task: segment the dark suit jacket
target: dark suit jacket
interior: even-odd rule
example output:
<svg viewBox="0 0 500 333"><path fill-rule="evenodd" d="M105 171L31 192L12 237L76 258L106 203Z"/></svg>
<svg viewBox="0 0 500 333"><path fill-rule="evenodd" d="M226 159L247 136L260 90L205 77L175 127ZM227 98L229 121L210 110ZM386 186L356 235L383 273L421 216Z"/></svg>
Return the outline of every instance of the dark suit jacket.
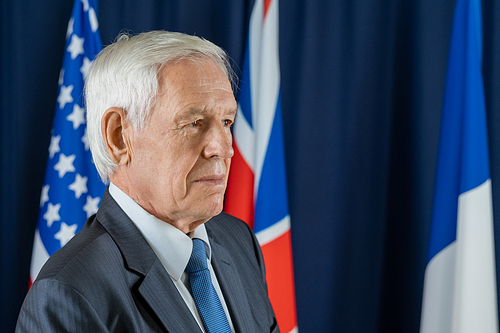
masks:
<svg viewBox="0 0 500 333"><path fill-rule="evenodd" d="M161 263L143 236L106 190L99 211L87 221L83 229L64 247L53 255L44 266L25 299L18 320L16 332L201 332L198 325ZM236 331L253 333L260 332L279 332L274 314L267 293L264 264L260 248L250 228L243 222L227 214L223 213L206 222L206 227L212 250L212 263L227 304Z"/></svg>

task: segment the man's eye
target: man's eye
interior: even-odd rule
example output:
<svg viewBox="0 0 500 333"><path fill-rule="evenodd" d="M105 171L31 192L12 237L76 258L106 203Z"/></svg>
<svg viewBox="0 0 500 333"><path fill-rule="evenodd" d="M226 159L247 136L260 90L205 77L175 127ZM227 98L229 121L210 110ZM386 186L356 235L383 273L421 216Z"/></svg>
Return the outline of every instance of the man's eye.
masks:
<svg viewBox="0 0 500 333"><path fill-rule="evenodd" d="M233 121L229 119L225 119L224 121L223 119L223 124L224 126L228 126L232 125Z"/></svg>
<svg viewBox="0 0 500 333"><path fill-rule="evenodd" d="M200 125L201 124L200 120L197 120L192 122L188 125L191 127L196 127Z"/></svg>

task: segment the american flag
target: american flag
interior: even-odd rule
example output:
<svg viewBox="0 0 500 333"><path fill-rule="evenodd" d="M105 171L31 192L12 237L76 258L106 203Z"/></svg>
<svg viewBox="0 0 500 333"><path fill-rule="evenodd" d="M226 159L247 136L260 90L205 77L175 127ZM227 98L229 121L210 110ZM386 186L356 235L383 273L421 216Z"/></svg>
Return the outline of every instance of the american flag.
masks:
<svg viewBox="0 0 500 333"><path fill-rule="evenodd" d="M52 131L44 185L42 189L38 222L35 234L30 273L30 284L34 281L45 261L55 252L67 243L83 226L86 219L96 212L105 188L100 180L91 156L87 136L83 93L84 81L93 60L102 47L98 27L96 0L75 0L72 15L68 25L64 58L59 80L59 89Z"/></svg>
<svg viewBox="0 0 500 333"><path fill-rule="evenodd" d="M280 330L284 332L298 332L297 325L291 243L290 218L288 209L281 107L278 25L278 0L256 0L251 15L248 40L238 100L238 110L234 127L234 151L225 202L225 211L240 218L252 226L261 245L266 266L269 296L275 312Z"/></svg>

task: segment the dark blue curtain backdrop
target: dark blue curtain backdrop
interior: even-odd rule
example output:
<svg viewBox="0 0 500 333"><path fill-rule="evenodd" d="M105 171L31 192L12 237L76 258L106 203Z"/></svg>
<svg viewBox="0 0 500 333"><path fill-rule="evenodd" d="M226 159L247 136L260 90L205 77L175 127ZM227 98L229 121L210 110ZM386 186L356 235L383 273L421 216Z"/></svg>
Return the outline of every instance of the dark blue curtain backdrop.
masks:
<svg viewBox="0 0 500 333"><path fill-rule="evenodd" d="M434 174L449 41L455 0L397 0L375 1L351 0L280 0L280 49L283 117L295 270L298 319L300 332L418 332L431 210ZM11 332L28 285L31 250L47 156L66 31L72 5L71 0L0 0L0 267L0 332ZM200 35L224 47L233 58L236 71L241 67L251 3L243 0L140 0L101 0L98 11L102 41L108 45L122 29L137 32L154 29L176 30ZM485 0L483 4L484 34L484 73L488 118L496 239L500 243L500 2Z"/></svg>

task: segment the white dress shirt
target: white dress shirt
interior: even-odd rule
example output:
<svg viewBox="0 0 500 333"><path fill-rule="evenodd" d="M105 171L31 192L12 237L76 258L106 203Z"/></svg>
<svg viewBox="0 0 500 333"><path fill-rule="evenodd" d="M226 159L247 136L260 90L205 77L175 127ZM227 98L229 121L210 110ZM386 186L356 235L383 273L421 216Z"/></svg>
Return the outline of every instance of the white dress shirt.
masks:
<svg viewBox="0 0 500 333"><path fill-rule="evenodd" d="M109 192L113 198L137 227L145 238L163 265L203 332L205 332L203 324L190 291L189 277L185 270L191 255L192 249L192 238L198 238L204 241L207 255L207 262L213 284L221 302L232 331L234 332L234 328L223 296L215 274L211 264L211 247L204 223L187 235L172 225L163 221L148 213L129 196L111 182L109 188Z"/></svg>

